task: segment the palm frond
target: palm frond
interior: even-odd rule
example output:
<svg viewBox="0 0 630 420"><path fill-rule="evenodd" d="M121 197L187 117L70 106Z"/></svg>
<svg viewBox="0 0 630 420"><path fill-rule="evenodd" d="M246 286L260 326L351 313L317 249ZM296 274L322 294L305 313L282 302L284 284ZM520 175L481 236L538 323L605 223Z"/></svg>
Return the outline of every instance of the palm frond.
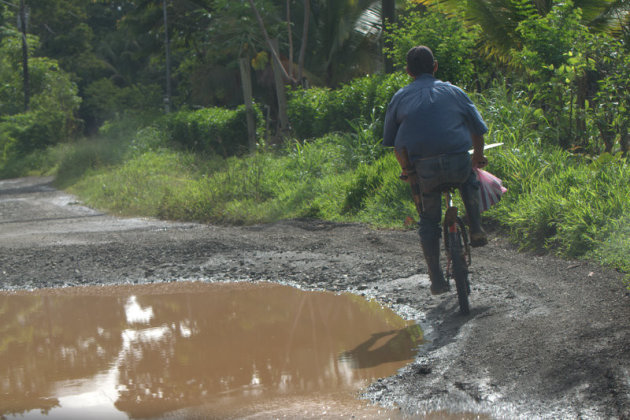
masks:
<svg viewBox="0 0 630 420"><path fill-rule="evenodd" d="M380 1L375 1L361 13L354 23L354 31L363 36L374 37L380 36L382 29L382 2Z"/></svg>
<svg viewBox="0 0 630 420"><path fill-rule="evenodd" d="M617 37L622 37L624 33L627 35L630 25L630 3L626 0L616 0L608 3L610 4L594 18L591 23L592 27L596 30L609 33Z"/></svg>

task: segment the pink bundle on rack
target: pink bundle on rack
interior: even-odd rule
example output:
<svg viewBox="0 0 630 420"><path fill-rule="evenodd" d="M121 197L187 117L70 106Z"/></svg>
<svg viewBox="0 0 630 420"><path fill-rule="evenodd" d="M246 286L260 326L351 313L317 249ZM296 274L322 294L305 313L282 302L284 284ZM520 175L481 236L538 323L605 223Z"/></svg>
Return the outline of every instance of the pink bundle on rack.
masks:
<svg viewBox="0 0 630 420"><path fill-rule="evenodd" d="M481 197L480 202L480 208L482 212L488 210L492 205L496 204L507 190L502 184L501 180L492 174L479 168L475 168L480 184L480 193Z"/></svg>

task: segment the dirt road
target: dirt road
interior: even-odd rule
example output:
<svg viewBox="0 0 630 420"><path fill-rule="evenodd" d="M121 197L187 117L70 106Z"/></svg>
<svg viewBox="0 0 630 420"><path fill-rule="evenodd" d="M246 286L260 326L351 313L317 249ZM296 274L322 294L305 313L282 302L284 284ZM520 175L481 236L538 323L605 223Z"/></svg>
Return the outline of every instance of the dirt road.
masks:
<svg viewBox="0 0 630 420"><path fill-rule="evenodd" d="M0 181L0 290L103 284L144 283L193 279L213 281L260 280L298 284L307 289L348 290L374 297L405 315L418 317L429 342L419 350L418 359L395 375L372 385L364 396L384 406L398 405L405 414L441 411L484 413L496 418L630 418L630 296L622 284L620 274L586 263L518 252L501 237L493 234L490 245L473 253L471 315L459 316L455 294L432 298L415 231L376 231L357 224L335 224L311 220L295 220L250 227L213 226L142 219L119 219L82 206L72 197L51 187L48 177Z"/></svg>

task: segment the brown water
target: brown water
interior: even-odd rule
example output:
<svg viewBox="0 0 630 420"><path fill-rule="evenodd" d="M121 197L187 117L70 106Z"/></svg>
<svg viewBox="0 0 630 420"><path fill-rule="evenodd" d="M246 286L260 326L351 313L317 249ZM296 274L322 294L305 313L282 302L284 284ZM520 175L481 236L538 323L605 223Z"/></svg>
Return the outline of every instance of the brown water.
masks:
<svg viewBox="0 0 630 420"><path fill-rule="evenodd" d="M32 418L46 416L50 418L195 418L340 417L371 418L389 415L355 398L359 390L377 378L391 375L414 358L415 350L424 338L418 326L402 319L390 310L356 295L301 291L292 287L270 284L227 284L178 283L156 285L76 288L0 294L0 417Z"/></svg>

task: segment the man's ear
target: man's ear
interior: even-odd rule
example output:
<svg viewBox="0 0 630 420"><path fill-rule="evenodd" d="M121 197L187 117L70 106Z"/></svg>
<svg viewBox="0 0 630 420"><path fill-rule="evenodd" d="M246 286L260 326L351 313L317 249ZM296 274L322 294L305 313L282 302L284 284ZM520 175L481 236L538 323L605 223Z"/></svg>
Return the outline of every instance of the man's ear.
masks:
<svg viewBox="0 0 630 420"><path fill-rule="evenodd" d="M434 75L437 71L438 69L438 61L436 60L434 60L434 64L433 71Z"/></svg>
<svg viewBox="0 0 630 420"><path fill-rule="evenodd" d="M407 65L406 70L407 74L411 77L413 78L417 77L415 75L410 72L412 71L410 71L408 66Z"/></svg>

